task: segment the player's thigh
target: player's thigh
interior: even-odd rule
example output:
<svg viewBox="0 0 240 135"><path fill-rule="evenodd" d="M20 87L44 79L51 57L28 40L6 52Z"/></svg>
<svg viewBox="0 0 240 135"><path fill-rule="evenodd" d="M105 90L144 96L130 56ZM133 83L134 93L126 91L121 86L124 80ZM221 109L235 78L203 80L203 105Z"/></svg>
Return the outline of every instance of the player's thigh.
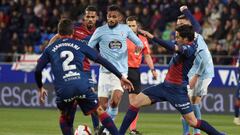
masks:
<svg viewBox="0 0 240 135"><path fill-rule="evenodd" d="M139 93L136 97L130 104L133 105L133 106L138 108L144 106L150 105L152 102L152 101L149 96L148 96L141 92L142 93Z"/></svg>
<svg viewBox="0 0 240 135"><path fill-rule="evenodd" d="M130 91L129 94L139 94L141 91L141 86L140 73L139 68L129 68L128 73L128 80L130 80L134 87L134 91Z"/></svg>
<svg viewBox="0 0 240 135"><path fill-rule="evenodd" d="M167 90L164 84L165 83L163 83L149 87L146 88L142 90L142 92L140 94L142 93L148 97L151 101L152 104L158 102L166 101L165 95L165 91ZM138 96L134 99L139 100L138 97Z"/></svg>
<svg viewBox="0 0 240 135"><path fill-rule="evenodd" d="M94 93L90 88L84 93L85 97L84 98L80 98L76 99L80 108L81 108L82 112L86 115L90 114L95 111L97 111L95 110L99 107L99 103L98 98L96 93Z"/></svg>
<svg viewBox="0 0 240 135"><path fill-rule="evenodd" d="M107 97L111 96L114 90L119 90L123 92L124 92L123 87L122 89L121 83L118 77L111 73L100 73L99 77L98 92L98 97Z"/></svg>
<svg viewBox="0 0 240 135"><path fill-rule="evenodd" d="M171 105L175 107L182 115L192 112L192 108L190 100L188 96L187 89L186 87L179 87L171 86L173 87L168 87L168 90L166 92L165 98L166 96L167 101L169 101Z"/></svg>
<svg viewBox="0 0 240 135"><path fill-rule="evenodd" d="M209 78L205 79L198 79L198 80L195 87L194 88L192 92L192 95L189 96L197 96L201 97L207 94L208 90L208 87L212 80L212 78Z"/></svg>
<svg viewBox="0 0 240 135"><path fill-rule="evenodd" d="M56 101L57 108L59 109L62 115L66 115L75 114L77 108L77 104L76 101L67 102L63 101Z"/></svg>

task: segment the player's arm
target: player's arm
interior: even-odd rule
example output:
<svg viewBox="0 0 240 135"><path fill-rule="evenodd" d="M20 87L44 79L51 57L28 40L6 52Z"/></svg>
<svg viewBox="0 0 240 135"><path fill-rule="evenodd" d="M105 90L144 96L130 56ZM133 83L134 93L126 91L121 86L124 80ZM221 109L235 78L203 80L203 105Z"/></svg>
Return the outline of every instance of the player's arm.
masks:
<svg viewBox="0 0 240 135"><path fill-rule="evenodd" d="M143 51L145 61L149 67L152 73L153 77L153 79L157 79L157 73L154 67L153 61L151 55L150 54L150 50L148 41L146 38L146 40L142 42L144 46Z"/></svg>
<svg viewBox="0 0 240 135"><path fill-rule="evenodd" d="M60 35L59 34L55 34L50 40L48 44L49 45L50 45L56 41L56 40L60 38Z"/></svg>
<svg viewBox="0 0 240 135"><path fill-rule="evenodd" d="M134 44L135 45L141 48L143 48L143 45L141 41L138 37L132 30L133 29L129 28L129 26L126 26L128 30L128 39L130 39Z"/></svg>
<svg viewBox="0 0 240 135"><path fill-rule="evenodd" d="M189 19L195 31L195 32L200 33L202 33L202 29L199 23L194 17L188 9L187 6L181 6L180 9L181 12L185 15L187 19Z"/></svg>
<svg viewBox="0 0 240 135"><path fill-rule="evenodd" d="M167 50L177 52L179 49L179 47L172 42L165 41L161 39L154 37L154 35L153 35L147 31L141 30L143 29L138 29L138 32L142 34L147 37L153 41L157 43L161 46L167 49Z"/></svg>
<svg viewBox="0 0 240 135"><path fill-rule="evenodd" d="M132 83L127 79L118 71L116 67L107 60L104 58L98 53L93 49L88 46L82 46L81 49L82 52L90 59L102 65L103 66L119 78L121 81L123 88L132 91L130 90L134 90Z"/></svg>
<svg viewBox="0 0 240 135"><path fill-rule="evenodd" d="M48 65L49 59L46 53L46 49L38 60L35 72L35 79L37 86L39 89L39 98L41 103L44 103L45 101L45 96L47 96L47 92L46 91L43 87L42 78L42 71L45 66L46 68L47 63Z"/></svg>
<svg viewBox="0 0 240 135"><path fill-rule="evenodd" d="M191 56L195 51L193 48L188 45L183 45L179 46L174 43L170 41L166 41L155 37L150 33L146 31L140 29L137 31L144 35L151 39L153 39L151 40L157 43L161 46L165 48L170 51L179 53L181 55L185 55L187 57Z"/></svg>
<svg viewBox="0 0 240 135"><path fill-rule="evenodd" d="M97 44L98 44L100 39L100 35L101 31L100 32L99 28L97 28L91 37L88 43L88 46L92 47L90 48L95 48Z"/></svg>

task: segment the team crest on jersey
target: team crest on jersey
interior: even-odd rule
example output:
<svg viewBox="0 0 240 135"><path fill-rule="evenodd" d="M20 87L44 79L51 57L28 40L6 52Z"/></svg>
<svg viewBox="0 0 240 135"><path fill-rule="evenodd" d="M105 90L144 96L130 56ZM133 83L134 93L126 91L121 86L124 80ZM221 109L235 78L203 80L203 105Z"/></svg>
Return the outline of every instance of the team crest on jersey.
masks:
<svg viewBox="0 0 240 135"><path fill-rule="evenodd" d="M112 49L121 49L122 47L122 43L120 41L116 40L112 41L109 43L109 48Z"/></svg>

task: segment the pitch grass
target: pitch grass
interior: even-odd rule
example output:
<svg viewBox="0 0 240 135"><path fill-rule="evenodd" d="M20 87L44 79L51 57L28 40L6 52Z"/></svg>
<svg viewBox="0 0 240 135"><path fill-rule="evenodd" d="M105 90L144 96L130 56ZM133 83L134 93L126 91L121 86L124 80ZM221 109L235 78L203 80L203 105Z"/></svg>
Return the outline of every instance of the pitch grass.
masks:
<svg viewBox="0 0 240 135"><path fill-rule="evenodd" d="M60 135L61 133L58 124L58 120L59 114L58 110L54 109L20 109L4 108L0 108L0 135ZM178 114L149 113L141 113L139 119L138 127L140 131L141 131L146 135L182 135L182 128L180 120L180 115ZM216 115L204 115L204 119L209 121L212 124L216 126L216 128L227 133L229 135L240 135L240 126L237 126L232 123L233 117L232 115L220 115L214 114ZM75 124L75 128L79 124L86 124L92 128L91 118L88 116L85 118L79 110L76 115ZM120 114L116 119L117 128L121 123L124 113L120 113Z"/></svg>

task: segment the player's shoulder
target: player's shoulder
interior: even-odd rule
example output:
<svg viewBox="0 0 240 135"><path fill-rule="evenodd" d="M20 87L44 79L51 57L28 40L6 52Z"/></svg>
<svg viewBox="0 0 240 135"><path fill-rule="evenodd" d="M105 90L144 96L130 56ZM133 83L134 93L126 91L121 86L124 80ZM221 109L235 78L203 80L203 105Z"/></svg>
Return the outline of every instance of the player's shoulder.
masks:
<svg viewBox="0 0 240 135"><path fill-rule="evenodd" d="M75 28L77 27L81 27L82 25L82 23L78 22L77 22L73 24Z"/></svg>
<svg viewBox="0 0 240 135"><path fill-rule="evenodd" d="M101 26L96 29L96 30L100 30L109 29L108 25L106 24L105 24Z"/></svg>

